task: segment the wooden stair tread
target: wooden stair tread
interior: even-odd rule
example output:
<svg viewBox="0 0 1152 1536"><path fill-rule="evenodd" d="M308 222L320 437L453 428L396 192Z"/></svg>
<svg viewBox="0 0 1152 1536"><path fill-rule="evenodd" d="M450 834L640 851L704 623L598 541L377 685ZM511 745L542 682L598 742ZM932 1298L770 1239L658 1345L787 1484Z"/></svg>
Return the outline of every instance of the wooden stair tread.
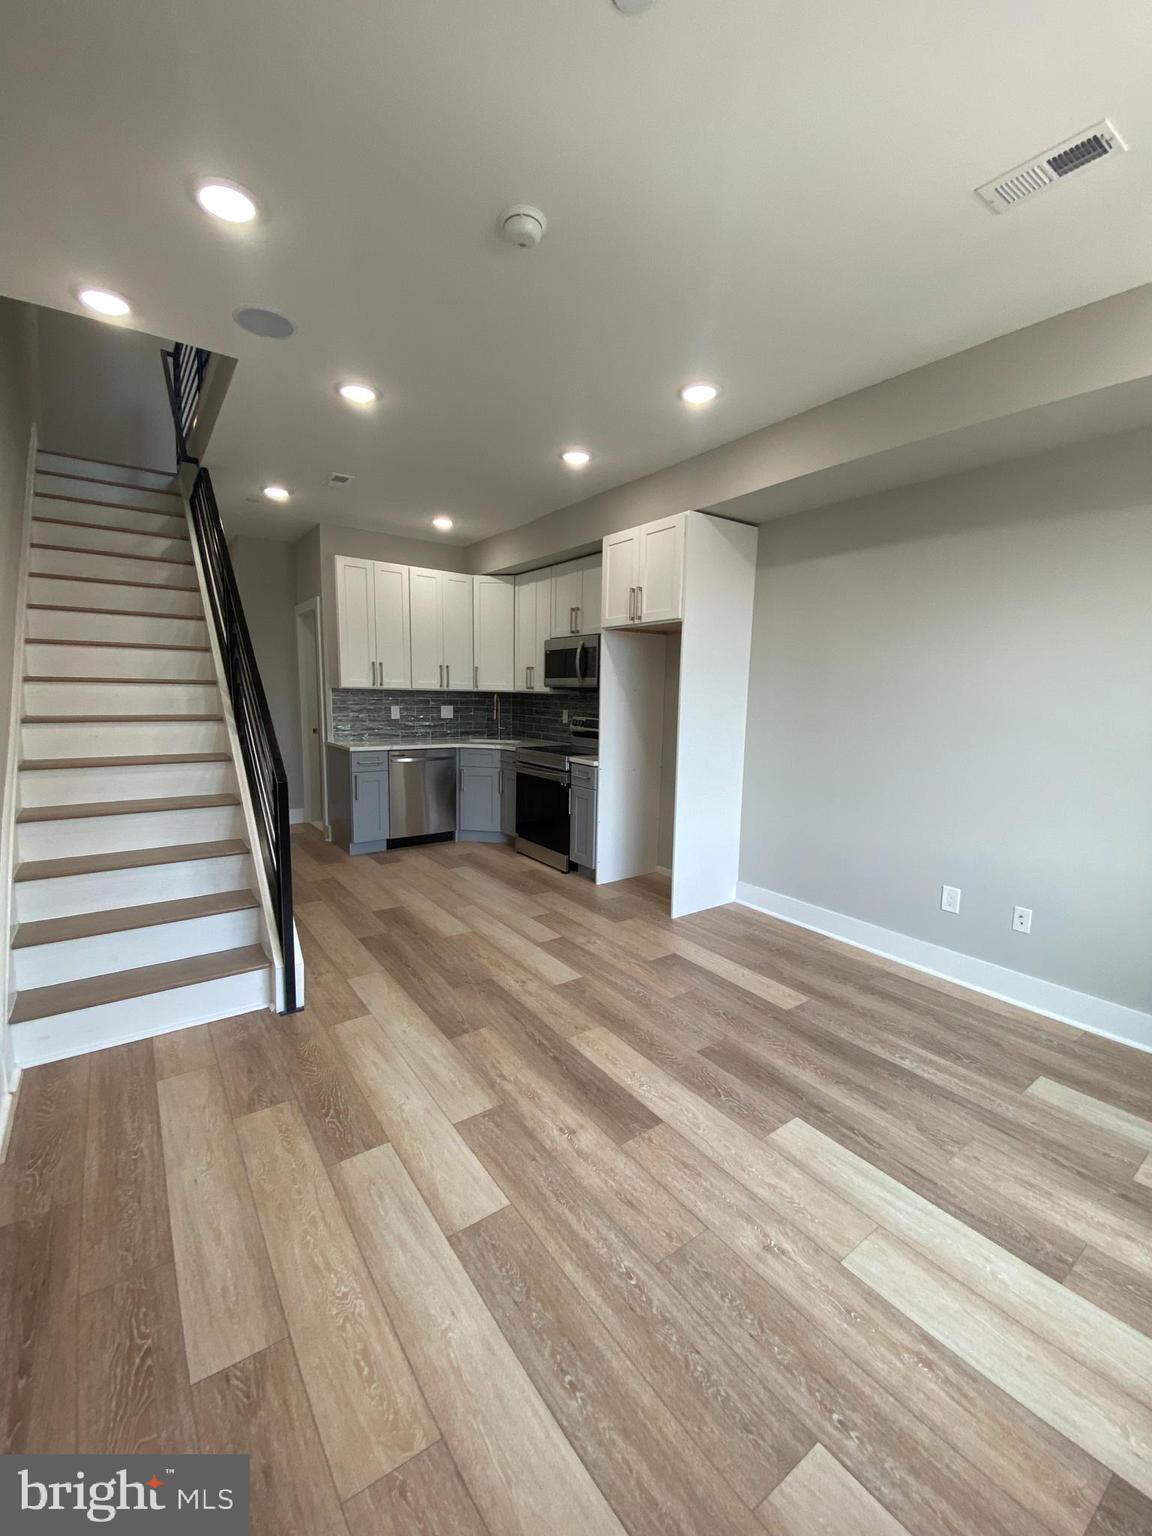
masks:
<svg viewBox="0 0 1152 1536"><path fill-rule="evenodd" d="M261 947L254 945L121 972L21 991L16 995L9 1018L12 1025L61 1013L118 1002L150 994L263 969L271 964Z"/></svg>
<svg viewBox="0 0 1152 1536"><path fill-rule="evenodd" d="M103 550L91 547L62 545L33 540L29 548L59 552L66 552L106 559L136 560L151 563L163 563L189 567L193 566L193 560L179 559L115 550Z"/></svg>
<svg viewBox="0 0 1152 1536"><path fill-rule="evenodd" d="M53 517L38 513L33 518L33 522L48 523L55 527L84 528L95 531L191 543L186 534L164 532L91 522ZM174 517L175 513L152 513L159 516ZM148 513L150 509L140 508L135 510ZM108 553L97 549L96 553Z"/></svg>
<svg viewBox="0 0 1152 1536"><path fill-rule="evenodd" d="M196 918L253 909L260 905L252 890L244 889L220 893L212 893L174 900L22 923L17 928L10 947L18 949L191 920Z"/></svg>
<svg viewBox="0 0 1152 1536"><path fill-rule="evenodd" d="M146 642L142 641L45 637L38 638L26 637L25 644L29 646L51 645L78 648L103 648L174 651L179 652L209 652L210 646L170 642ZM108 610L95 610L103 613Z"/></svg>
<svg viewBox="0 0 1152 1536"><path fill-rule="evenodd" d="M181 810L235 806L240 804L239 796L229 793L224 794L160 797L145 799L107 801L24 808L17 815L17 823L28 824L62 820L94 818Z"/></svg>
<svg viewBox="0 0 1152 1536"><path fill-rule="evenodd" d="M40 572L28 571L29 580L45 580L66 581L178 592L198 593L198 587L193 586L189 587L163 583L82 575L69 572ZM103 611L122 612L122 610L98 610ZM93 551L81 551L86 554Z"/></svg>
<svg viewBox="0 0 1152 1536"><path fill-rule="evenodd" d="M20 771L33 771L67 769L99 769L138 766L161 766L193 763L226 762L231 761L229 753L195 753L189 754L134 755L120 756L40 759L24 759L19 764Z"/></svg>
<svg viewBox="0 0 1152 1536"><path fill-rule="evenodd" d="M116 676L81 674L25 674L25 683L124 685L184 686L217 687L215 679L136 676Z"/></svg>
<svg viewBox="0 0 1152 1536"><path fill-rule="evenodd" d="M21 723L33 725L167 722L186 723L220 722L224 717L219 714L119 714L115 715L66 715L24 716Z"/></svg>
<svg viewBox="0 0 1152 1536"><path fill-rule="evenodd" d="M41 476L66 479L97 485L106 485L121 489L126 489L140 492L144 494L167 495L174 498L179 498L179 492L170 488L148 487L141 487L128 482L123 482L85 474L73 471L44 469L37 466L36 475ZM134 508L134 510L151 510L143 508ZM146 473L155 473L152 471L142 471Z"/></svg>
<svg viewBox="0 0 1152 1536"><path fill-rule="evenodd" d="M83 855L47 860L27 861L18 865L13 877L16 882L54 878L132 868L139 868L245 854L249 852L248 844L243 839L228 839L211 842L171 845L158 848L114 851L91 855Z"/></svg>
<svg viewBox="0 0 1152 1536"><path fill-rule="evenodd" d="M203 612L196 614L184 614L153 610L133 610L92 607L61 603L29 602L26 606L28 610L66 612L118 617L134 617L157 618L182 622L201 623L206 622ZM78 640L66 643L84 644L89 642Z"/></svg>
<svg viewBox="0 0 1152 1536"><path fill-rule="evenodd" d="M53 449L38 444L37 453L38 457L45 457L71 459L81 462L97 464L102 467L128 469L135 472L154 475L171 481L175 479L177 471L173 469L163 470L116 461L108 461L77 453Z"/></svg>

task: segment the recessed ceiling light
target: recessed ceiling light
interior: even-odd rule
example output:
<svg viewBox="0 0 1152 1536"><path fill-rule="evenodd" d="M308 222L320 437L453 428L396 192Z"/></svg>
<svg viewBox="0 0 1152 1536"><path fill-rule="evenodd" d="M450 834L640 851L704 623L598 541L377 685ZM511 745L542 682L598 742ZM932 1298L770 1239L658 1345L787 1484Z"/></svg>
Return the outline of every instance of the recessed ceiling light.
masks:
<svg viewBox="0 0 1152 1536"><path fill-rule="evenodd" d="M232 182L212 178L199 184L196 191L196 200L203 210L224 221L239 224L249 222L256 218L257 208L255 200L244 188Z"/></svg>
<svg viewBox="0 0 1152 1536"><path fill-rule="evenodd" d="M680 398L684 403L697 406L709 404L716 399L719 393L718 387L710 383L698 382L686 386L680 390Z"/></svg>
<svg viewBox="0 0 1152 1536"><path fill-rule="evenodd" d="M111 291L99 288L84 288L78 292L79 301L89 310L106 317L122 317L131 314L131 306L122 296Z"/></svg>
<svg viewBox="0 0 1152 1536"><path fill-rule="evenodd" d="M377 392L369 386L358 383L346 383L339 386L338 392L343 399L351 403L361 405L372 404L378 399Z"/></svg>
<svg viewBox="0 0 1152 1536"><path fill-rule="evenodd" d="M583 468L590 462L591 454L584 449L574 448L563 452L561 456L564 463L573 468Z"/></svg>
<svg viewBox="0 0 1152 1536"><path fill-rule="evenodd" d="M441 531L447 531L451 530L453 526L453 522L452 518L446 515L437 515L432 519L432 523L435 528Z"/></svg>
<svg viewBox="0 0 1152 1536"><path fill-rule="evenodd" d="M263 495L268 498L276 502L286 502L290 497L290 493L287 488L274 484L263 487Z"/></svg>

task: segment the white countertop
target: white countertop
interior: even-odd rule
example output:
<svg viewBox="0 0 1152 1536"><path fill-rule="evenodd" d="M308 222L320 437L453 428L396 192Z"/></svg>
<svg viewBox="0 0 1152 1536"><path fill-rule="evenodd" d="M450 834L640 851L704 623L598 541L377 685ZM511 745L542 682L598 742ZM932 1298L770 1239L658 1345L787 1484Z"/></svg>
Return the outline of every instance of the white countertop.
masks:
<svg viewBox="0 0 1152 1536"><path fill-rule="evenodd" d="M575 764L579 764L598 767L598 756L570 756L569 762Z"/></svg>
<svg viewBox="0 0 1152 1536"><path fill-rule="evenodd" d="M509 738L491 739L469 738L431 739L426 738L412 739L385 738L342 740L329 740L328 746L351 752L368 751L408 751L431 748L485 748L511 752L522 745L528 744L529 739L515 739Z"/></svg>

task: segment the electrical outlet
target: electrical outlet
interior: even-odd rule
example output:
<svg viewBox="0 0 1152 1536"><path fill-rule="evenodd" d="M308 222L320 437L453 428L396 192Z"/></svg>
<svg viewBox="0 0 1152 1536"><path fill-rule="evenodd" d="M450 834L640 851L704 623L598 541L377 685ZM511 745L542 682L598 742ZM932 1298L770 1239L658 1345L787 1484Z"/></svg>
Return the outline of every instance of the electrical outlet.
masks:
<svg viewBox="0 0 1152 1536"><path fill-rule="evenodd" d="M454 714L454 706L450 705L440 705L440 719L445 720L452 719Z"/></svg>
<svg viewBox="0 0 1152 1536"><path fill-rule="evenodd" d="M941 910L952 913L960 913L961 893L960 888L944 885L941 891Z"/></svg>
<svg viewBox="0 0 1152 1536"><path fill-rule="evenodd" d="M390 718L393 720L399 720L401 717L401 710L399 705L393 704L390 708Z"/></svg>
<svg viewBox="0 0 1152 1536"><path fill-rule="evenodd" d="M1032 909L1016 905L1013 912L1012 926L1014 931L1026 934L1030 934L1032 919Z"/></svg>

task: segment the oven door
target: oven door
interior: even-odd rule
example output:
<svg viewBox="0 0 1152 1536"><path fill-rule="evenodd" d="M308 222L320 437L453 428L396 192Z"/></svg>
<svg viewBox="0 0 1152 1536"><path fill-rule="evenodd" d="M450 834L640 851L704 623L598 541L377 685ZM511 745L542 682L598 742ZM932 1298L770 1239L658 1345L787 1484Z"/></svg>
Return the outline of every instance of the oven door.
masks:
<svg viewBox="0 0 1152 1536"><path fill-rule="evenodd" d="M570 776L567 771L519 764L516 771L516 851L567 872L573 867L569 858L570 840Z"/></svg>

